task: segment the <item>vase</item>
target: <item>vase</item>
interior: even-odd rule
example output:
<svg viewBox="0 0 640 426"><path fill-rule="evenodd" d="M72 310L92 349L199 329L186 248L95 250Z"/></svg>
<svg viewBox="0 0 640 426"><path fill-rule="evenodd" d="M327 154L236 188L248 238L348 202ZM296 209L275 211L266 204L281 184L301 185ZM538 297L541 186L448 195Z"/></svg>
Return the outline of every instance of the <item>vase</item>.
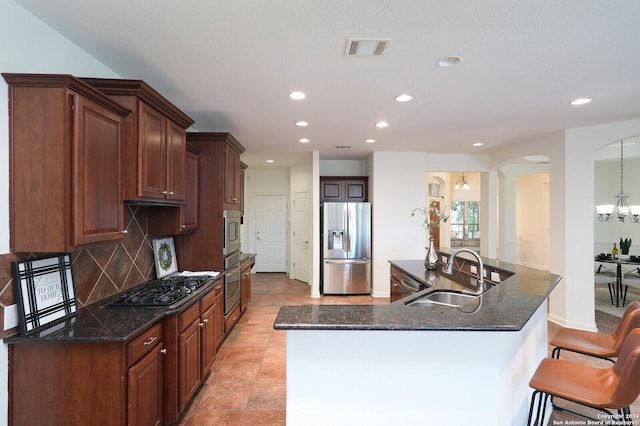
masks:
<svg viewBox="0 0 640 426"><path fill-rule="evenodd" d="M426 269L431 270L435 270L437 267L438 257L437 253L435 249L434 242L433 238L429 238L429 242L425 259L424 264Z"/></svg>

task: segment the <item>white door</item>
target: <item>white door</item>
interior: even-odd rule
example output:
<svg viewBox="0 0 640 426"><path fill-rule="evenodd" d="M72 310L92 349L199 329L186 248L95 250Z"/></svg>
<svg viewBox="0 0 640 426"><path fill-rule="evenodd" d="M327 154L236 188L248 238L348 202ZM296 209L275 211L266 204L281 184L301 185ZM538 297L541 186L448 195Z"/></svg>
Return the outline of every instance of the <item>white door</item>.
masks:
<svg viewBox="0 0 640 426"><path fill-rule="evenodd" d="M286 242L287 222L286 217L287 205L286 196L256 196L256 233L255 237L256 257L255 272L287 272L286 255Z"/></svg>
<svg viewBox="0 0 640 426"><path fill-rule="evenodd" d="M292 262L292 278L306 283L310 283L310 275L311 239L310 223L311 223L310 199L309 192L296 192L294 198L293 232L294 242L294 250Z"/></svg>

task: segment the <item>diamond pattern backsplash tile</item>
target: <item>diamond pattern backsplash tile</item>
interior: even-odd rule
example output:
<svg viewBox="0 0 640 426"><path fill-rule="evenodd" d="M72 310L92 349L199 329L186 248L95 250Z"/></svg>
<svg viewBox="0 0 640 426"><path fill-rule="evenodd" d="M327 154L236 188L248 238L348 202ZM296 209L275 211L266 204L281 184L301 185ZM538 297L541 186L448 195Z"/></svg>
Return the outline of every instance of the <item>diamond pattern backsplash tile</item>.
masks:
<svg viewBox="0 0 640 426"><path fill-rule="evenodd" d="M83 306L100 300L155 277L154 263L152 245L147 232L148 207L127 206L125 208L125 221L127 233L122 241L85 249L72 253L76 296L78 305ZM32 257L42 257L46 254L18 254L9 253L0 255L0 339L17 333L17 328L4 331L4 307L15 303L14 285L11 273L11 262Z"/></svg>

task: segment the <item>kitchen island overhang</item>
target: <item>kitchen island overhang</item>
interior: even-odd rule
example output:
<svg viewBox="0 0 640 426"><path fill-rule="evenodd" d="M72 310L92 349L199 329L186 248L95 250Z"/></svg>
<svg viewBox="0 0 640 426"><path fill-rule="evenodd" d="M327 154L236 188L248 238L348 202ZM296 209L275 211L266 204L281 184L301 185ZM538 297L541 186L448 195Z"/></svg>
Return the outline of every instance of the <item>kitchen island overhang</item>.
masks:
<svg viewBox="0 0 640 426"><path fill-rule="evenodd" d="M548 355L547 319L547 298L560 280L560 276L524 267L500 263L500 267L515 274L484 293L481 307L474 314L466 314L453 307L416 307L397 302L389 305L311 305L282 307L273 327L287 331L287 424L426 424L463 425L477 423L502 425L525 424L531 390L527 384L541 359ZM390 261L393 266L419 279L425 274L423 261ZM498 262L487 259L484 264L496 266Z"/></svg>

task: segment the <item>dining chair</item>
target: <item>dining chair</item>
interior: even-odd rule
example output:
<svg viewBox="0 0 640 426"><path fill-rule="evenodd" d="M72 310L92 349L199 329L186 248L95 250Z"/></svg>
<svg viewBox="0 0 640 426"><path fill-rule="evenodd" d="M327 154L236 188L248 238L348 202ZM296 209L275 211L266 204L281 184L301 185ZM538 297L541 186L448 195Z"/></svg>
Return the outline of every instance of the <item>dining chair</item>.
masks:
<svg viewBox="0 0 640 426"><path fill-rule="evenodd" d="M629 287L640 290L640 268L636 266L631 269L625 269L623 266L622 281L623 293L622 302L622 306L625 306L627 293Z"/></svg>
<svg viewBox="0 0 640 426"><path fill-rule="evenodd" d="M529 382L529 386L534 389L531 400L527 425L531 425L532 415L537 401L536 419L534 425L541 425L545 417L547 402L549 398L552 407L560 411L565 411L590 419L586 415L556 405L554 401L555 397L573 402L605 413L607 419L627 420L630 413L629 406L640 395L640 329L634 329L626 338L616 361L613 366L606 368L599 368L569 361L562 359L546 358L542 360ZM614 424L627 424L625 423L610 423ZM616 410L615 414L610 410ZM602 420L590 418L597 421Z"/></svg>
<svg viewBox="0 0 640 426"><path fill-rule="evenodd" d="M633 301L626 309L615 331L610 333L601 333L564 327L559 330L549 343L553 348L551 358L560 358L560 351L564 350L600 358L615 362L613 358L618 357L619 352L628 335L636 328L640 327L640 301Z"/></svg>
<svg viewBox="0 0 640 426"><path fill-rule="evenodd" d="M599 262L595 262L594 269L594 282L596 287L605 283L608 287L609 293L610 295L611 303L614 304L614 296L613 294L616 288L616 284L617 274L616 269L604 264Z"/></svg>

